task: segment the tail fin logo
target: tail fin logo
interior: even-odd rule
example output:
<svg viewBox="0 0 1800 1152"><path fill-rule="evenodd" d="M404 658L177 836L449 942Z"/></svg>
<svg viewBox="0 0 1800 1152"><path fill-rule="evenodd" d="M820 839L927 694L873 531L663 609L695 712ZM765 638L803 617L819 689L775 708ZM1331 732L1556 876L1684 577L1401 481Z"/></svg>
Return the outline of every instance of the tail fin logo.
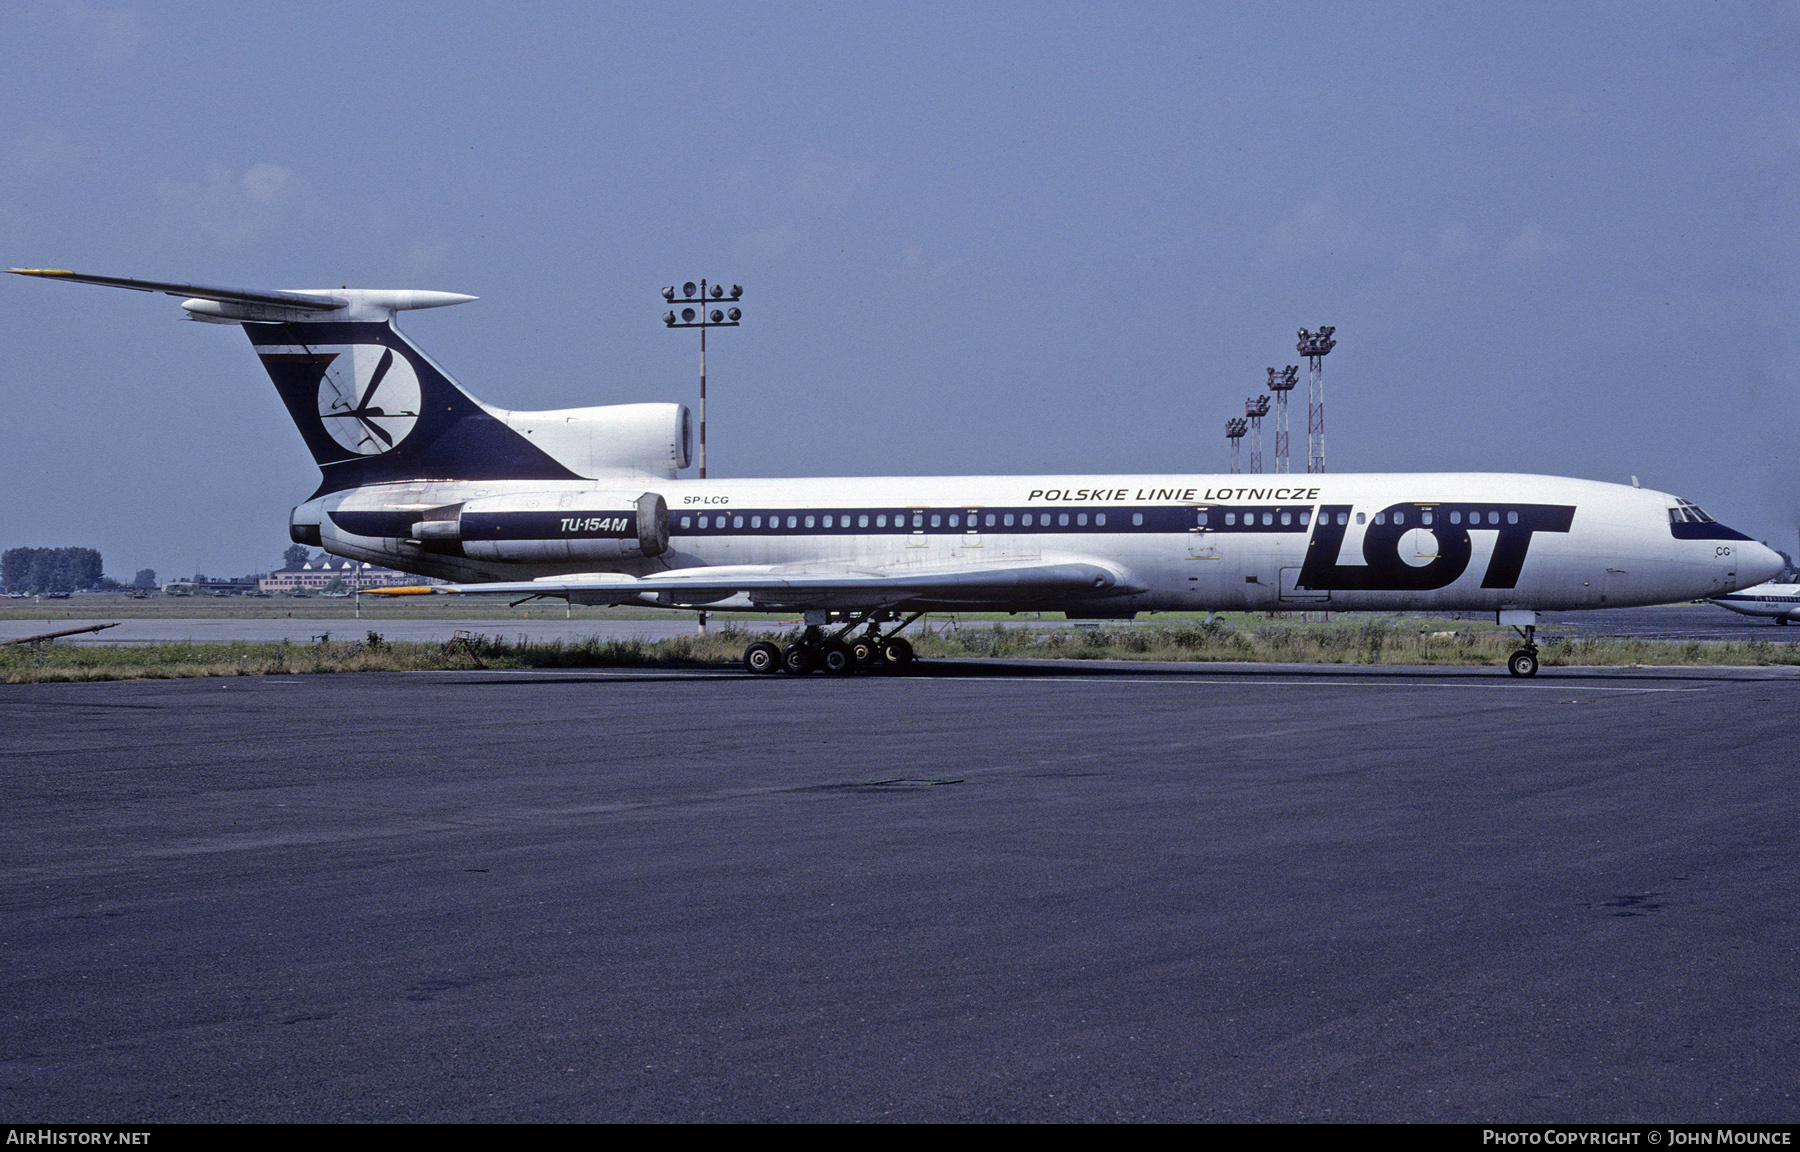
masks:
<svg viewBox="0 0 1800 1152"><path fill-rule="evenodd" d="M409 360L393 348L377 344L352 344L331 359L319 382L318 409L323 425L336 442L351 452L366 456L388 452L406 438L418 421L421 393L418 378Z"/></svg>

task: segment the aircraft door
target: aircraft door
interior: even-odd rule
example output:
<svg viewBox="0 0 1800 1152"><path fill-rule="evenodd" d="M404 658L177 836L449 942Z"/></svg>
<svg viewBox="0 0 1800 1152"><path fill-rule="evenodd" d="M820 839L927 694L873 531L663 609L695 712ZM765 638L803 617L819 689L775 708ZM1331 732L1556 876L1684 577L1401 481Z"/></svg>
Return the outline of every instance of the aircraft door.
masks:
<svg viewBox="0 0 1800 1152"><path fill-rule="evenodd" d="M1280 568L1278 598L1284 602L1330 602L1330 590L1318 590L1297 587L1298 579L1303 569L1299 566Z"/></svg>
<svg viewBox="0 0 1800 1152"><path fill-rule="evenodd" d="M1216 561L1220 559L1217 534L1207 528L1193 527L1186 533L1188 554L1191 559L1207 561Z"/></svg>
<svg viewBox="0 0 1800 1152"><path fill-rule="evenodd" d="M1192 602L1198 606L1218 606L1223 592L1222 564L1218 535L1207 527L1190 527L1186 533L1186 560L1181 563L1179 583L1186 594L1195 598Z"/></svg>

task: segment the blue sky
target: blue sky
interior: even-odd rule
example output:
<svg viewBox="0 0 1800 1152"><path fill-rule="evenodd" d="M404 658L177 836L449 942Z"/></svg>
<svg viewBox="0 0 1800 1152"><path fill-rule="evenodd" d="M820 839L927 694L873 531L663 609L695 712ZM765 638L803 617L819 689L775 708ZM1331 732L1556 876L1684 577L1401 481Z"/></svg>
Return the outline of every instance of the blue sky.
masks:
<svg viewBox="0 0 1800 1152"><path fill-rule="evenodd" d="M745 325L710 342L711 473L721 475L1224 472L1223 425L1274 366L1296 363L1294 330L1334 324L1341 342L1327 362L1330 471L1509 470L1642 482L1692 498L1725 520L1791 551L1800 519L1794 357L1778 337L1794 304L1800 14L1778 4L1240 5L177 5L39 1L0 10L0 263L227 284L422 288L474 293L480 302L405 318L407 330L484 401L519 408L696 398L696 340L662 328L660 286L703 275L745 285ZM246 572L278 561L288 508L311 491L317 474L239 331L180 322L173 299L7 278L0 288L6 499L0 546L99 546L113 575Z"/></svg>

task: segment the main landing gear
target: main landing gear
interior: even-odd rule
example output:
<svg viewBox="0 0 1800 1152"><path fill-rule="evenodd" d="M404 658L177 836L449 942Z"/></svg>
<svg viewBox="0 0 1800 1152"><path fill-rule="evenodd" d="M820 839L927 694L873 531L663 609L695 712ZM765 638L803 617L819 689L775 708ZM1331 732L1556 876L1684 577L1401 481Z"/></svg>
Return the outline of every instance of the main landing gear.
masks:
<svg viewBox="0 0 1800 1152"><path fill-rule="evenodd" d="M747 646L743 659L744 668L752 674L771 674L779 670L798 676L821 670L830 675L848 675L860 670L881 668L898 669L913 663L914 653L911 644L896 634L924 614L916 612L883 634L880 629L880 622L893 619L891 614L883 613L853 618L834 634L827 636L822 625L808 624L799 640L783 649L768 641L757 641ZM867 628L862 635L846 640L847 635L866 620Z"/></svg>
<svg viewBox="0 0 1800 1152"><path fill-rule="evenodd" d="M1509 673L1514 677L1527 678L1536 676L1539 666L1539 656L1535 640L1535 625L1527 625L1522 628L1514 626L1524 639L1524 647L1510 654L1507 664Z"/></svg>

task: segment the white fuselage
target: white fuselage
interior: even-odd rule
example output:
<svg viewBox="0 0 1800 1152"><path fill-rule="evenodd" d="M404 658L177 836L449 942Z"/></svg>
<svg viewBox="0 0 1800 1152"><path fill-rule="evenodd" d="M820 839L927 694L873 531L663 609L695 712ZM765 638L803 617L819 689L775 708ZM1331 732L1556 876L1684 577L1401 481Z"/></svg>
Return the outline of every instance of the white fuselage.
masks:
<svg viewBox="0 0 1800 1152"><path fill-rule="evenodd" d="M1710 597L1712 603L1744 615L1774 618L1777 623L1787 623L1800 617L1800 584L1770 582L1757 585L1723 595Z"/></svg>
<svg viewBox="0 0 1800 1152"><path fill-rule="evenodd" d="M600 571L645 576L703 566L835 566L874 571L995 566L1045 560L1093 562L1120 574L1119 592L1102 602L1105 611L1333 609L1552 610L1644 605L1716 596L1768 579L1782 567L1776 553L1725 528L1711 538L1680 538L1671 528L1672 495L1621 485L1532 475L1449 473L1441 474L862 478L674 480L642 476L586 481L455 481L373 485L321 497L296 510L296 521L318 523L322 545L336 554L466 583L526 580ZM401 526L435 508L496 497L539 510L548 526L540 548L509 560L432 549ZM668 505L669 547L655 558L627 555L599 562L571 542L585 520L556 510L591 504L593 494L639 494L658 493ZM992 607L1096 608L1091 598L1074 605L997 602ZM720 605L780 609L781 604L741 597Z"/></svg>

